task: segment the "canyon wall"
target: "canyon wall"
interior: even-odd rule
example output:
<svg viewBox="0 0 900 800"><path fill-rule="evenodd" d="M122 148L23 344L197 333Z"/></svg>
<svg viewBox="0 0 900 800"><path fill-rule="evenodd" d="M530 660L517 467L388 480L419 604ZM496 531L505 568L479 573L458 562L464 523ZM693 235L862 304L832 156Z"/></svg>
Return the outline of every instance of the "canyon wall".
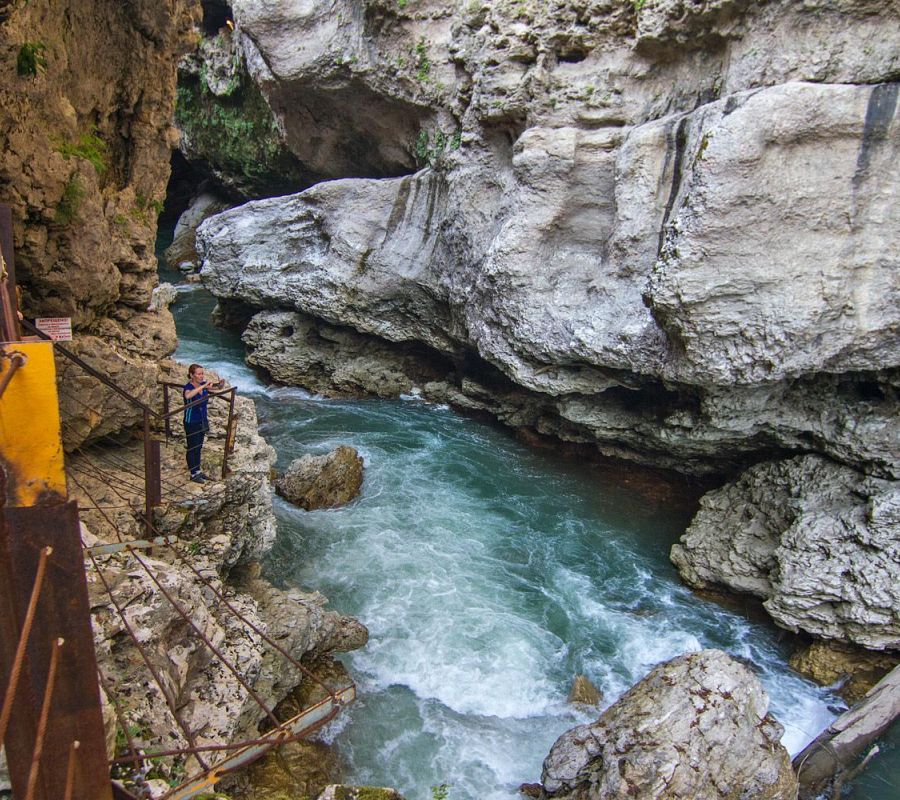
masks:
<svg viewBox="0 0 900 800"><path fill-rule="evenodd" d="M776 477L783 461L805 453L820 457L854 504L883 506L900 473L900 339L898 99L897 3L827 0L744 2L740 0L440 3L427 0L273 4L235 0L232 43L279 124L283 142L311 174L331 179L297 194L249 203L209 219L198 231L204 282L228 308L257 311L246 332L250 360L281 380L339 393L420 391L426 397L492 413L509 424L596 446L601 454L701 475L736 476L753 464L769 463ZM834 556L827 574L847 575L840 559L850 557L887 598L876 615L862 607L855 582L839 580L831 593L775 617L794 630L895 649L900 600L890 588L900 570L897 526L862 513L860 534L878 545ZM697 519L677 563L691 562L694 543L742 523L717 516ZM766 490L754 494L747 513L781 504L782 485L775 476ZM714 559L701 584L735 586L728 559ZM779 586L788 567L772 549L766 586ZM851 620L860 618L874 633L860 638ZM829 614L814 609L820 602L853 611ZM771 531L776 540L788 534L788 522Z"/></svg>

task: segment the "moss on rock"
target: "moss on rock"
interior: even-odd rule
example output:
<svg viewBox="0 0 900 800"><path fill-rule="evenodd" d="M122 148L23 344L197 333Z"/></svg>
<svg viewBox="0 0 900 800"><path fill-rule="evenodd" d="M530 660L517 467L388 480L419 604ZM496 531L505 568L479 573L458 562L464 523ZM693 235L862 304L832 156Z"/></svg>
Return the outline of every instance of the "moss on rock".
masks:
<svg viewBox="0 0 900 800"><path fill-rule="evenodd" d="M226 96L218 96L209 91L200 77L181 74L178 87L175 120L182 133L182 149L188 159L201 164L225 187L247 197L271 196L301 190L312 182L299 161L284 147L277 122L257 86L242 72L237 87Z"/></svg>

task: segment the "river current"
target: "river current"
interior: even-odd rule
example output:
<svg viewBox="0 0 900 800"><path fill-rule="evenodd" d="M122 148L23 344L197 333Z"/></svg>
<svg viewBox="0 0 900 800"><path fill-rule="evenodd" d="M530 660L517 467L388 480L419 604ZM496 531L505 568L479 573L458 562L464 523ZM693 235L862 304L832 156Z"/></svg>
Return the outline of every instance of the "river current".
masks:
<svg viewBox="0 0 900 800"><path fill-rule="evenodd" d="M699 598L681 584L667 553L686 525L684 515L648 502L640 493L615 485L588 465L520 444L505 430L412 397L396 400L326 400L295 389L268 386L245 365L239 336L213 328L208 318L215 301L197 286L181 285L174 312L179 336L178 360L199 362L225 376L256 402L262 435L277 449L279 469L305 453L321 454L343 443L357 448L366 463L361 496L345 508L306 513L276 498L279 538L264 567L270 580L322 591L335 609L358 617L370 628L368 647L342 657L358 684L360 699L325 732L339 750L348 783L395 786L410 800L431 800L433 787L449 783L449 800L517 800L520 783L540 781L541 762L560 733L597 716L576 710L565 701L575 674L584 673L604 694L606 707L660 661L701 648L718 647L750 664L771 696L771 711L785 727L784 743L793 754L824 727L842 705L836 696L796 675L786 664L795 642L772 625ZM860 800L895 799L897 752L877 762L847 795ZM177 282L178 275L162 271L162 278ZM897 731L886 745L897 750Z"/></svg>

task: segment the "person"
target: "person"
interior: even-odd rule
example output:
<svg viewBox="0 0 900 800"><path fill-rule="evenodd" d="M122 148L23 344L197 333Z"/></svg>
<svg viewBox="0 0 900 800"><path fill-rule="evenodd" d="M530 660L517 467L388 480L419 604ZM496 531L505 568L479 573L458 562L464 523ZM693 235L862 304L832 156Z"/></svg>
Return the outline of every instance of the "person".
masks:
<svg viewBox="0 0 900 800"><path fill-rule="evenodd" d="M184 422L187 444L187 465L193 482L204 483L210 480L201 470L201 456L205 435L209 429L207 408L208 404L208 390L215 385L213 381L206 381L203 367L198 364L191 364L188 372L189 382L182 388L185 403Z"/></svg>

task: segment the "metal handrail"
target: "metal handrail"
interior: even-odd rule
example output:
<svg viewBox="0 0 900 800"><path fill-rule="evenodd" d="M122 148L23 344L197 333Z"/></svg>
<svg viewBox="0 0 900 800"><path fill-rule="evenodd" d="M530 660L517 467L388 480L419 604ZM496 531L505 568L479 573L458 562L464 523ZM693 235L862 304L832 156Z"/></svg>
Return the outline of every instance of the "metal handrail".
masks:
<svg viewBox="0 0 900 800"><path fill-rule="evenodd" d="M174 408L169 409L169 387L182 388L182 384L166 381L158 382L163 388L164 409L161 413L120 387L106 376L77 355L28 321L23 319L21 323L25 329L42 339L52 342L54 349L87 373L141 411L144 447L145 508L144 517L146 528L151 529L152 509L162 502L159 445L159 441L151 438L151 420L163 423L167 439L172 436L171 418L212 398L227 398L229 406L222 463L221 478L228 477L228 458L234 449L236 429L234 411L237 387L232 386L224 389L208 392L206 397L202 397Z"/></svg>

